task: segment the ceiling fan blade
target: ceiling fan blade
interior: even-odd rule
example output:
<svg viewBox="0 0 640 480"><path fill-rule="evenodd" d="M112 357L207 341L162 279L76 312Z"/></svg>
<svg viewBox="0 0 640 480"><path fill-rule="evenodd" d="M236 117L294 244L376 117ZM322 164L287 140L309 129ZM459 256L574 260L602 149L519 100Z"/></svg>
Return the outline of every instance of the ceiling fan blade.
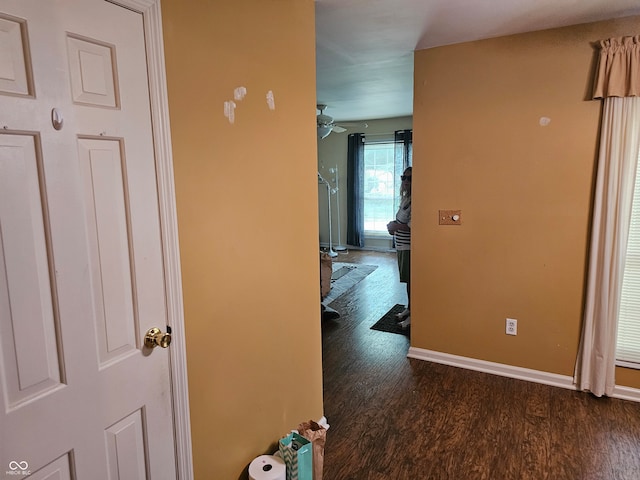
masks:
<svg viewBox="0 0 640 480"><path fill-rule="evenodd" d="M346 131L346 129L341 126L335 125L333 125L332 130L334 132L338 133L342 133Z"/></svg>
<svg viewBox="0 0 640 480"><path fill-rule="evenodd" d="M325 138L332 132L333 128L330 126L325 126L319 125L317 128L317 134L319 139L323 139Z"/></svg>

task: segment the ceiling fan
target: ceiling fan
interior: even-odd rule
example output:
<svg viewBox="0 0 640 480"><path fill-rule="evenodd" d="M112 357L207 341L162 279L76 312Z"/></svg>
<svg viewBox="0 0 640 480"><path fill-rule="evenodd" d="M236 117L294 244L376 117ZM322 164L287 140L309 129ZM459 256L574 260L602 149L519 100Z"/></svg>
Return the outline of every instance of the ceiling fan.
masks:
<svg viewBox="0 0 640 480"><path fill-rule="evenodd" d="M317 116L317 128L318 138L323 139L327 137L331 132L342 133L346 131L345 127L356 126L364 128L369 126L365 123L343 123L340 125L334 123L333 117L324 114L324 111L328 106L323 104L317 104L317 109L321 112Z"/></svg>

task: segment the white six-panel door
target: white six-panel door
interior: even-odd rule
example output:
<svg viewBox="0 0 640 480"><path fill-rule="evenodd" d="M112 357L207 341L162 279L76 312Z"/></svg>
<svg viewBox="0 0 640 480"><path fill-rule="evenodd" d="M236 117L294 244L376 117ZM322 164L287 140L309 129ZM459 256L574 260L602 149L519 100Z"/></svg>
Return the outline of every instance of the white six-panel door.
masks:
<svg viewBox="0 0 640 480"><path fill-rule="evenodd" d="M0 0L0 478L19 478L29 472L34 479L173 479L176 471L168 349L143 347L143 334L152 327L167 328L167 311L158 196L142 15L101 0Z"/></svg>

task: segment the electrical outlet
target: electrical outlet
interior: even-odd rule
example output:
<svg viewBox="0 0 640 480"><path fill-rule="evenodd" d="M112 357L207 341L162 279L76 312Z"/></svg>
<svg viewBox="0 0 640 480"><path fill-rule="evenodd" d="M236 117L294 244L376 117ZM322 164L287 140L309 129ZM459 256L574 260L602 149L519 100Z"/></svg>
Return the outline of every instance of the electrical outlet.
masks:
<svg viewBox="0 0 640 480"><path fill-rule="evenodd" d="M515 319L507 318L506 321L506 334L509 335L517 335L517 320Z"/></svg>

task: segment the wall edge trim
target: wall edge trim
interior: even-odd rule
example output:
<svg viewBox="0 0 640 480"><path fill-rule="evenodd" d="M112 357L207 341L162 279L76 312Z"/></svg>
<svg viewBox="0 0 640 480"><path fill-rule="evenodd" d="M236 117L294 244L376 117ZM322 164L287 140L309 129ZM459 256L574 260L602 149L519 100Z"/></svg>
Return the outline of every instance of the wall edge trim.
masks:
<svg viewBox="0 0 640 480"><path fill-rule="evenodd" d="M481 372L558 387L578 391L573 378L574 377L520 367L461 356L414 347L410 347L406 357L410 358L437 363ZM616 386L611 397L640 403L640 389L624 386Z"/></svg>
<svg viewBox="0 0 640 480"><path fill-rule="evenodd" d="M578 390L573 382L573 377L498 363L440 352L413 347L410 347L407 357L471 370L543 384L573 390Z"/></svg>
<svg viewBox="0 0 640 480"><path fill-rule="evenodd" d="M640 389L624 386L615 386L613 396L611 397L636 402L640 402Z"/></svg>

